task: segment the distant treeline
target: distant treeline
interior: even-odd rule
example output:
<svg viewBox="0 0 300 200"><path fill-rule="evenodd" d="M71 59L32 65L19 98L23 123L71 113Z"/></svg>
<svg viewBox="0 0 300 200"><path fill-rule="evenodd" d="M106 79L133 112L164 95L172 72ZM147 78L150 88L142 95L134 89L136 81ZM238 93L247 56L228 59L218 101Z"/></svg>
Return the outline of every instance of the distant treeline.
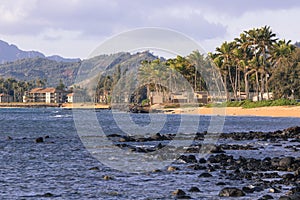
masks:
<svg viewBox="0 0 300 200"><path fill-rule="evenodd" d="M30 81L25 81L17 80L13 78L3 79L5 78L0 78L0 94L5 94L9 95L13 97L13 102L22 102L23 100L23 96L26 91L29 91L34 88L42 88L46 87L47 81L48 80L42 79L38 79ZM58 89L66 89L64 84L62 80L60 80L58 85L55 87Z"/></svg>

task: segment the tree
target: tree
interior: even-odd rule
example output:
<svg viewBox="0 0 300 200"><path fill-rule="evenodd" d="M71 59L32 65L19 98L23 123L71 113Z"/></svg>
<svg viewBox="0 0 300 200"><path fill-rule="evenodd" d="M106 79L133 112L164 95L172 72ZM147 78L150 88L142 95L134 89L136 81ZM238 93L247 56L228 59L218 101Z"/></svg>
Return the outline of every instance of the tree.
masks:
<svg viewBox="0 0 300 200"><path fill-rule="evenodd" d="M64 90L66 87L63 82L61 78L59 81L59 83L56 88L56 89L60 90Z"/></svg>

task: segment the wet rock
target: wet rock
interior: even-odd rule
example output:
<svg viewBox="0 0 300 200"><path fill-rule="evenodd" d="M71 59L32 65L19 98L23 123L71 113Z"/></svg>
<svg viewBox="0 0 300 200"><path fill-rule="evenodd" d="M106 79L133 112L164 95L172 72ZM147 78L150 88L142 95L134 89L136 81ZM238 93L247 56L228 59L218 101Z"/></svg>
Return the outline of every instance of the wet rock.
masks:
<svg viewBox="0 0 300 200"><path fill-rule="evenodd" d="M43 137L39 137L35 139L35 142L38 143L43 143L44 141Z"/></svg>
<svg viewBox="0 0 300 200"><path fill-rule="evenodd" d="M282 196L278 199L281 200L299 200L300 198L300 193L295 193L295 194L288 196Z"/></svg>
<svg viewBox="0 0 300 200"><path fill-rule="evenodd" d="M6 140L12 140L14 139L10 136L7 136Z"/></svg>
<svg viewBox="0 0 300 200"><path fill-rule="evenodd" d="M220 191L219 196L222 197L238 197L245 196L245 193L241 190L237 188L231 187L227 187L225 188L224 188Z"/></svg>
<svg viewBox="0 0 300 200"><path fill-rule="evenodd" d="M40 196L43 197L53 197L54 195L53 194L48 192L49 193L46 193Z"/></svg>
<svg viewBox="0 0 300 200"><path fill-rule="evenodd" d="M265 195L260 198L257 200L264 200L275 199L270 195Z"/></svg>
<svg viewBox="0 0 300 200"><path fill-rule="evenodd" d="M179 168L174 166L169 166L167 170L168 171L170 172L179 170Z"/></svg>
<svg viewBox="0 0 300 200"><path fill-rule="evenodd" d="M104 177L103 175L103 180L113 180L113 177L111 176L105 175Z"/></svg>
<svg viewBox="0 0 300 200"><path fill-rule="evenodd" d="M199 188L197 187L192 187L187 191L192 192L201 192Z"/></svg>
<svg viewBox="0 0 300 200"><path fill-rule="evenodd" d="M206 172L205 172L201 174L197 177L203 178L207 178L212 177L212 175Z"/></svg>
<svg viewBox="0 0 300 200"><path fill-rule="evenodd" d="M207 163L206 162L205 158L200 158L199 161L200 165L201 164Z"/></svg>
<svg viewBox="0 0 300 200"><path fill-rule="evenodd" d="M290 167L293 162L294 158L295 157L286 157L281 159L280 158L279 165L281 167L286 168Z"/></svg>
<svg viewBox="0 0 300 200"><path fill-rule="evenodd" d="M184 161L186 163L197 163L197 160L195 156L193 155L187 155L189 156L185 155L181 155L179 158L179 159Z"/></svg>
<svg viewBox="0 0 300 200"><path fill-rule="evenodd" d="M187 194L183 191L184 190L178 189L174 191L173 190L172 195L179 196L183 196Z"/></svg>
<svg viewBox="0 0 300 200"><path fill-rule="evenodd" d="M205 166L201 166L203 165L194 164L196 165L190 165L186 167L194 170L205 170L208 168Z"/></svg>
<svg viewBox="0 0 300 200"><path fill-rule="evenodd" d="M256 190L255 189L254 187L245 186L247 187L243 187L242 190L246 193L252 193Z"/></svg>
<svg viewBox="0 0 300 200"><path fill-rule="evenodd" d="M272 193L280 193L282 191L278 188L274 187L272 188L271 188L268 190Z"/></svg>
<svg viewBox="0 0 300 200"><path fill-rule="evenodd" d="M45 138L46 139L50 138L50 136L48 135L46 135Z"/></svg>
<svg viewBox="0 0 300 200"><path fill-rule="evenodd" d="M223 186L227 184L223 182L219 182L215 184L218 186Z"/></svg>
<svg viewBox="0 0 300 200"><path fill-rule="evenodd" d="M100 171L99 167L93 167L89 168L89 170L98 171Z"/></svg>
<svg viewBox="0 0 300 200"><path fill-rule="evenodd" d="M172 195L174 195L176 199L191 199L191 197L186 195L186 194L183 190L179 189L178 189L174 191L173 190Z"/></svg>

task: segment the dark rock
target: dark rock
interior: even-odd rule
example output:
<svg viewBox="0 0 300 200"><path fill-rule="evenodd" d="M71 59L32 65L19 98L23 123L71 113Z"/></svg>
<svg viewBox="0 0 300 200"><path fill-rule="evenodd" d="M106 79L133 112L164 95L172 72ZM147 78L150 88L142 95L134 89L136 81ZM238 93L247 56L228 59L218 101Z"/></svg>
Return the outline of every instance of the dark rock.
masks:
<svg viewBox="0 0 300 200"><path fill-rule="evenodd" d="M212 177L212 175L206 172L205 172L201 174L197 177L204 178Z"/></svg>
<svg viewBox="0 0 300 200"><path fill-rule="evenodd" d="M187 163L197 163L197 160L195 156L194 155L190 155L186 156L187 155L182 155L178 158L181 160L182 160Z"/></svg>
<svg viewBox="0 0 300 200"><path fill-rule="evenodd" d="M48 192L49 193L46 193L40 196L45 197L53 197L54 195L53 194Z"/></svg>
<svg viewBox="0 0 300 200"><path fill-rule="evenodd" d="M227 184L223 182L219 182L215 184L218 186L223 186Z"/></svg>
<svg viewBox="0 0 300 200"><path fill-rule="evenodd" d="M179 189L178 189L174 191L173 190L172 195L177 196L185 196L186 194L183 190Z"/></svg>
<svg viewBox="0 0 300 200"><path fill-rule="evenodd" d="M179 168L174 166L169 166L167 170L167 171L172 172L170 171L175 171L179 170Z"/></svg>
<svg viewBox="0 0 300 200"><path fill-rule="evenodd" d="M242 190L246 193L253 193L255 191L254 187L243 187Z"/></svg>
<svg viewBox="0 0 300 200"><path fill-rule="evenodd" d="M43 143L44 141L43 137L39 137L35 139L35 142L38 143Z"/></svg>
<svg viewBox="0 0 300 200"><path fill-rule="evenodd" d="M46 135L45 138L46 139L50 138L50 136L48 135Z"/></svg>
<svg viewBox="0 0 300 200"><path fill-rule="evenodd" d="M279 188L273 187L268 190L272 193L281 193L281 190Z"/></svg>
<svg viewBox="0 0 300 200"><path fill-rule="evenodd" d="M199 188L197 187L192 187L187 191L192 192L201 192Z"/></svg>
<svg viewBox="0 0 300 200"><path fill-rule="evenodd" d="M208 168L205 166L203 166L195 164L196 165L192 165L186 166L189 168L195 170L205 170Z"/></svg>
<svg viewBox="0 0 300 200"><path fill-rule="evenodd" d="M275 199L270 195L265 195L260 198L257 200L264 200Z"/></svg>
<svg viewBox="0 0 300 200"><path fill-rule="evenodd" d="M237 188L229 187L225 187L227 188L224 188L220 191L219 196L222 197L238 197L245 196L245 193L241 190Z"/></svg>
<svg viewBox="0 0 300 200"><path fill-rule="evenodd" d="M13 140L14 139L10 136L6 136L8 137L5 139L9 140Z"/></svg>
<svg viewBox="0 0 300 200"><path fill-rule="evenodd" d="M287 157L280 159L279 164L280 168L281 167L287 168L290 167L293 162L294 158L295 157Z"/></svg>
<svg viewBox="0 0 300 200"><path fill-rule="evenodd" d="M199 161L200 165L201 164L207 163L206 162L205 158L200 158Z"/></svg>
<svg viewBox="0 0 300 200"><path fill-rule="evenodd" d="M299 200L300 198L300 193L295 193L295 194L288 196L282 196L278 199L281 200Z"/></svg>
<svg viewBox="0 0 300 200"><path fill-rule="evenodd" d="M106 175L104 177L103 175L103 180L113 180L113 177Z"/></svg>
<svg viewBox="0 0 300 200"><path fill-rule="evenodd" d="M89 168L89 170L99 171L100 170L99 167L93 167Z"/></svg>

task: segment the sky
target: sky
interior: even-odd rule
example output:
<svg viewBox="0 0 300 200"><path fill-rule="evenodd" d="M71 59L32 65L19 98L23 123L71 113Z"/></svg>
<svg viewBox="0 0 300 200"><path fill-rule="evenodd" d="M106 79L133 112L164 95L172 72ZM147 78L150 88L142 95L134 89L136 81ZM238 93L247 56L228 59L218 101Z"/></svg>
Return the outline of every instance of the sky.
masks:
<svg viewBox="0 0 300 200"><path fill-rule="evenodd" d="M250 1L236 0L188 0L184 1L166 0L98 0L1 0L0 7L0 39L17 46L23 50L37 50L48 56L53 55L59 55L72 58L87 58L91 52L106 40L122 32L145 27L152 27L165 28L177 31L193 39L207 52L212 51L223 42L232 40L245 30L262 27L266 25L270 26L278 38L290 40L293 42L300 41L300 0L254 0Z"/></svg>

